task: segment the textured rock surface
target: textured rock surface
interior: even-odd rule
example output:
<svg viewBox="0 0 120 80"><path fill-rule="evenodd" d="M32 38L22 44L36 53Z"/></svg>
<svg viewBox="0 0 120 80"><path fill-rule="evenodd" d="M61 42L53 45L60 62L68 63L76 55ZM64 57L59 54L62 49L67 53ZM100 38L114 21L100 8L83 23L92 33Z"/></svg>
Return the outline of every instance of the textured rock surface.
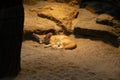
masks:
<svg viewBox="0 0 120 80"><path fill-rule="evenodd" d="M116 20L114 17L107 14L103 14L99 15L96 19L96 23L97 23L109 26L110 27L114 27L118 35L120 35L120 20Z"/></svg>
<svg viewBox="0 0 120 80"><path fill-rule="evenodd" d="M26 12L25 26L24 30L25 34L27 34L31 35L33 33L44 34L51 31L57 33L55 34L59 34L59 32L69 33L70 32L75 34L76 35L87 35L92 37L103 38L109 40L114 43L114 41L117 47L118 45L118 41L117 43L118 36L120 33L119 21L115 20L112 16L104 14L98 15L99 14L95 14L88 10L81 8L83 9L74 8L63 3L52 3L44 5L42 3L42 6L38 5L37 6L29 7L29 8ZM96 22L97 19L100 22L105 21L103 20L107 21L107 25L106 22L104 25L101 23Z"/></svg>
<svg viewBox="0 0 120 80"><path fill-rule="evenodd" d="M73 2L77 2L77 0L38 0L39 1L44 1L57 2L66 3ZM36 1L37 1L37 0L36 0Z"/></svg>
<svg viewBox="0 0 120 80"><path fill-rule="evenodd" d="M25 4L29 4L30 5L34 4L38 1L46 1L55 2L68 3L72 5L75 5L79 3L80 6L81 4L81 2L84 1L103 1L108 3L118 8L120 8L120 1L118 0L23 0Z"/></svg>
<svg viewBox="0 0 120 80"><path fill-rule="evenodd" d="M78 2L82 1L80 0L23 0L24 2L24 4L33 5L37 3L39 1L44 1L53 2L66 3L72 5L78 5Z"/></svg>
<svg viewBox="0 0 120 80"><path fill-rule="evenodd" d="M120 8L120 0L102 0L105 1L113 5L118 8Z"/></svg>
<svg viewBox="0 0 120 80"><path fill-rule="evenodd" d="M24 4L27 4L32 5L36 3L36 0L23 0Z"/></svg>
<svg viewBox="0 0 120 80"><path fill-rule="evenodd" d="M87 12L87 15L83 15L87 17L83 17L81 12L79 16L78 15L77 25L76 23L74 30L74 35L75 33L76 37L80 37L81 35L85 35L99 38L103 38L112 41L110 42L114 42L112 43L117 45L115 46L118 46L118 43L114 43L115 42L117 42L118 37L118 33L117 33L115 28L105 25L97 24L96 21L97 16L96 18L95 15L86 10L82 9L84 10L81 9L80 11L84 13ZM91 15L91 18L88 16Z"/></svg>
<svg viewBox="0 0 120 80"><path fill-rule="evenodd" d="M93 11L98 14L105 13L109 14L119 19L120 19L120 14L119 16L120 12L119 8L114 5L111 4L113 3L111 3L110 4L108 0L83 0L80 6L83 8L85 8L87 6L89 6L89 9L88 7L86 8L90 10ZM111 0L110 1L111 2L111 1L115 3L117 4L115 5L120 4ZM119 0L118 2L120 2Z"/></svg>
<svg viewBox="0 0 120 80"><path fill-rule="evenodd" d="M75 40L77 43L77 48L73 50L64 50L60 49L58 50L50 48L44 48L43 45L39 44L34 41L28 40L23 42L22 48L21 61L21 71L15 79L11 79L9 78L3 80L120 80L120 47L118 48L114 47L108 43L104 43L104 42L100 40L93 40L93 38L95 39L95 37L89 38L74 38L74 36L72 34L70 37L75 39ZM86 22L87 22L94 19L95 20L98 15L95 15L88 11L84 9L78 14L80 14L79 17L81 22L79 23L83 25L82 22L87 26ZM42 2L37 5L39 6L44 5L46 4ZM30 6L28 7L24 7L29 9L32 7ZM74 21L77 22L77 21L78 20ZM88 23L91 24L93 23Z"/></svg>
<svg viewBox="0 0 120 80"><path fill-rule="evenodd" d="M60 31L62 29L60 27L55 24L57 23L54 23L54 22L47 19L42 18L38 17L35 13L30 12L32 11L27 11L26 9L25 13L25 17L24 28L24 34L25 36L29 36L33 33L43 34L53 31L51 32L56 32L56 33Z"/></svg>
<svg viewBox="0 0 120 80"><path fill-rule="evenodd" d="M113 26L115 24L112 22L114 18L111 16L107 14L102 14L98 16L96 20L97 23L108 25Z"/></svg>
<svg viewBox="0 0 120 80"><path fill-rule="evenodd" d="M64 30L68 32L72 32L72 31L74 27L72 26L72 22L76 17L78 14L78 13L77 9L74 8L70 6L66 5L61 5L63 6L59 5L48 5L42 8L38 11L37 12L39 17L46 18L51 20L57 23L58 27L59 26Z"/></svg>

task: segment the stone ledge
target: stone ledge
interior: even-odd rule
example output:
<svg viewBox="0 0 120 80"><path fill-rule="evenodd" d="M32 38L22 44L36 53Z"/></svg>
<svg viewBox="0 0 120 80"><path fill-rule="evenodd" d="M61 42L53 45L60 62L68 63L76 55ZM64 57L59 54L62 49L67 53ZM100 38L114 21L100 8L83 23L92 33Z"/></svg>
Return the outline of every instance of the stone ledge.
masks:
<svg viewBox="0 0 120 80"><path fill-rule="evenodd" d="M90 37L95 38L99 38L99 40L101 40L105 42L109 41L110 43L116 47L120 46L119 45L118 40L118 35L115 29L109 26L101 25L97 24L93 21L87 21L89 22L84 21L86 22L82 21L84 22L81 21L77 23L75 27L73 32L76 38L80 38L81 35L88 36L89 36L90 39Z"/></svg>

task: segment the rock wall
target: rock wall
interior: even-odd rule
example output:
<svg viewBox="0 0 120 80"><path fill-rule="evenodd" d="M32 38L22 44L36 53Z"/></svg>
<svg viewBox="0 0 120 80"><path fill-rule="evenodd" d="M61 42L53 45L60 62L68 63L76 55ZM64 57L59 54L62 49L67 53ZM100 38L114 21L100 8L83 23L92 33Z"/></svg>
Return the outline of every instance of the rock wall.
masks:
<svg viewBox="0 0 120 80"><path fill-rule="evenodd" d="M102 0L105 1L115 6L116 7L120 8L120 0Z"/></svg>
<svg viewBox="0 0 120 80"><path fill-rule="evenodd" d="M58 2L64 3L77 4L79 3L79 5L83 2L81 1L85 2L83 1L103 1L113 5L114 6L118 8L120 8L120 1L118 0L23 0L25 4L29 4L30 5L34 4L38 1L45 1Z"/></svg>
<svg viewBox="0 0 120 80"><path fill-rule="evenodd" d="M32 5L36 3L38 1L46 1L55 2L66 3L75 4L79 4L77 3L83 0L24 0L24 3L27 4Z"/></svg>
<svg viewBox="0 0 120 80"><path fill-rule="evenodd" d="M107 2L107 3L112 5L118 8L120 8L120 0L79 0L81 1L77 0L79 3L79 4L90 1L90 2L97 1Z"/></svg>
<svg viewBox="0 0 120 80"><path fill-rule="evenodd" d="M36 3L36 0L23 0L24 4L27 4L32 5Z"/></svg>

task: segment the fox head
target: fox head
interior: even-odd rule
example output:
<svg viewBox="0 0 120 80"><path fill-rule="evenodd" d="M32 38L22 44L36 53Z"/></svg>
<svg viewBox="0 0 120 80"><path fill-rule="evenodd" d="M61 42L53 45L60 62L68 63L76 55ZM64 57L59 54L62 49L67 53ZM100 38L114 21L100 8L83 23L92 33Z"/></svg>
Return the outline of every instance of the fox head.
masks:
<svg viewBox="0 0 120 80"><path fill-rule="evenodd" d="M53 34L54 33L48 33L45 35L40 35L33 33L34 38L38 41L36 42L39 42L41 44L47 44L45 45L50 44L50 39Z"/></svg>

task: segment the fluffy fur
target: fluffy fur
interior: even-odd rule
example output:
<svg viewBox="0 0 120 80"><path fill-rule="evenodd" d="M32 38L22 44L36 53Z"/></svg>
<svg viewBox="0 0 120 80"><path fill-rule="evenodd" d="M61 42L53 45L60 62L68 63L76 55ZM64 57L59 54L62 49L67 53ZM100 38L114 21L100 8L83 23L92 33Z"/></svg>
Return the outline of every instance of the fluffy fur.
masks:
<svg viewBox="0 0 120 80"><path fill-rule="evenodd" d="M69 37L65 35L52 35L52 33L47 33L49 34L43 35L34 34L35 36L39 38L39 42L47 45L43 46L45 47L50 47L58 49L73 49L77 47L77 45L74 40L73 40Z"/></svg>

